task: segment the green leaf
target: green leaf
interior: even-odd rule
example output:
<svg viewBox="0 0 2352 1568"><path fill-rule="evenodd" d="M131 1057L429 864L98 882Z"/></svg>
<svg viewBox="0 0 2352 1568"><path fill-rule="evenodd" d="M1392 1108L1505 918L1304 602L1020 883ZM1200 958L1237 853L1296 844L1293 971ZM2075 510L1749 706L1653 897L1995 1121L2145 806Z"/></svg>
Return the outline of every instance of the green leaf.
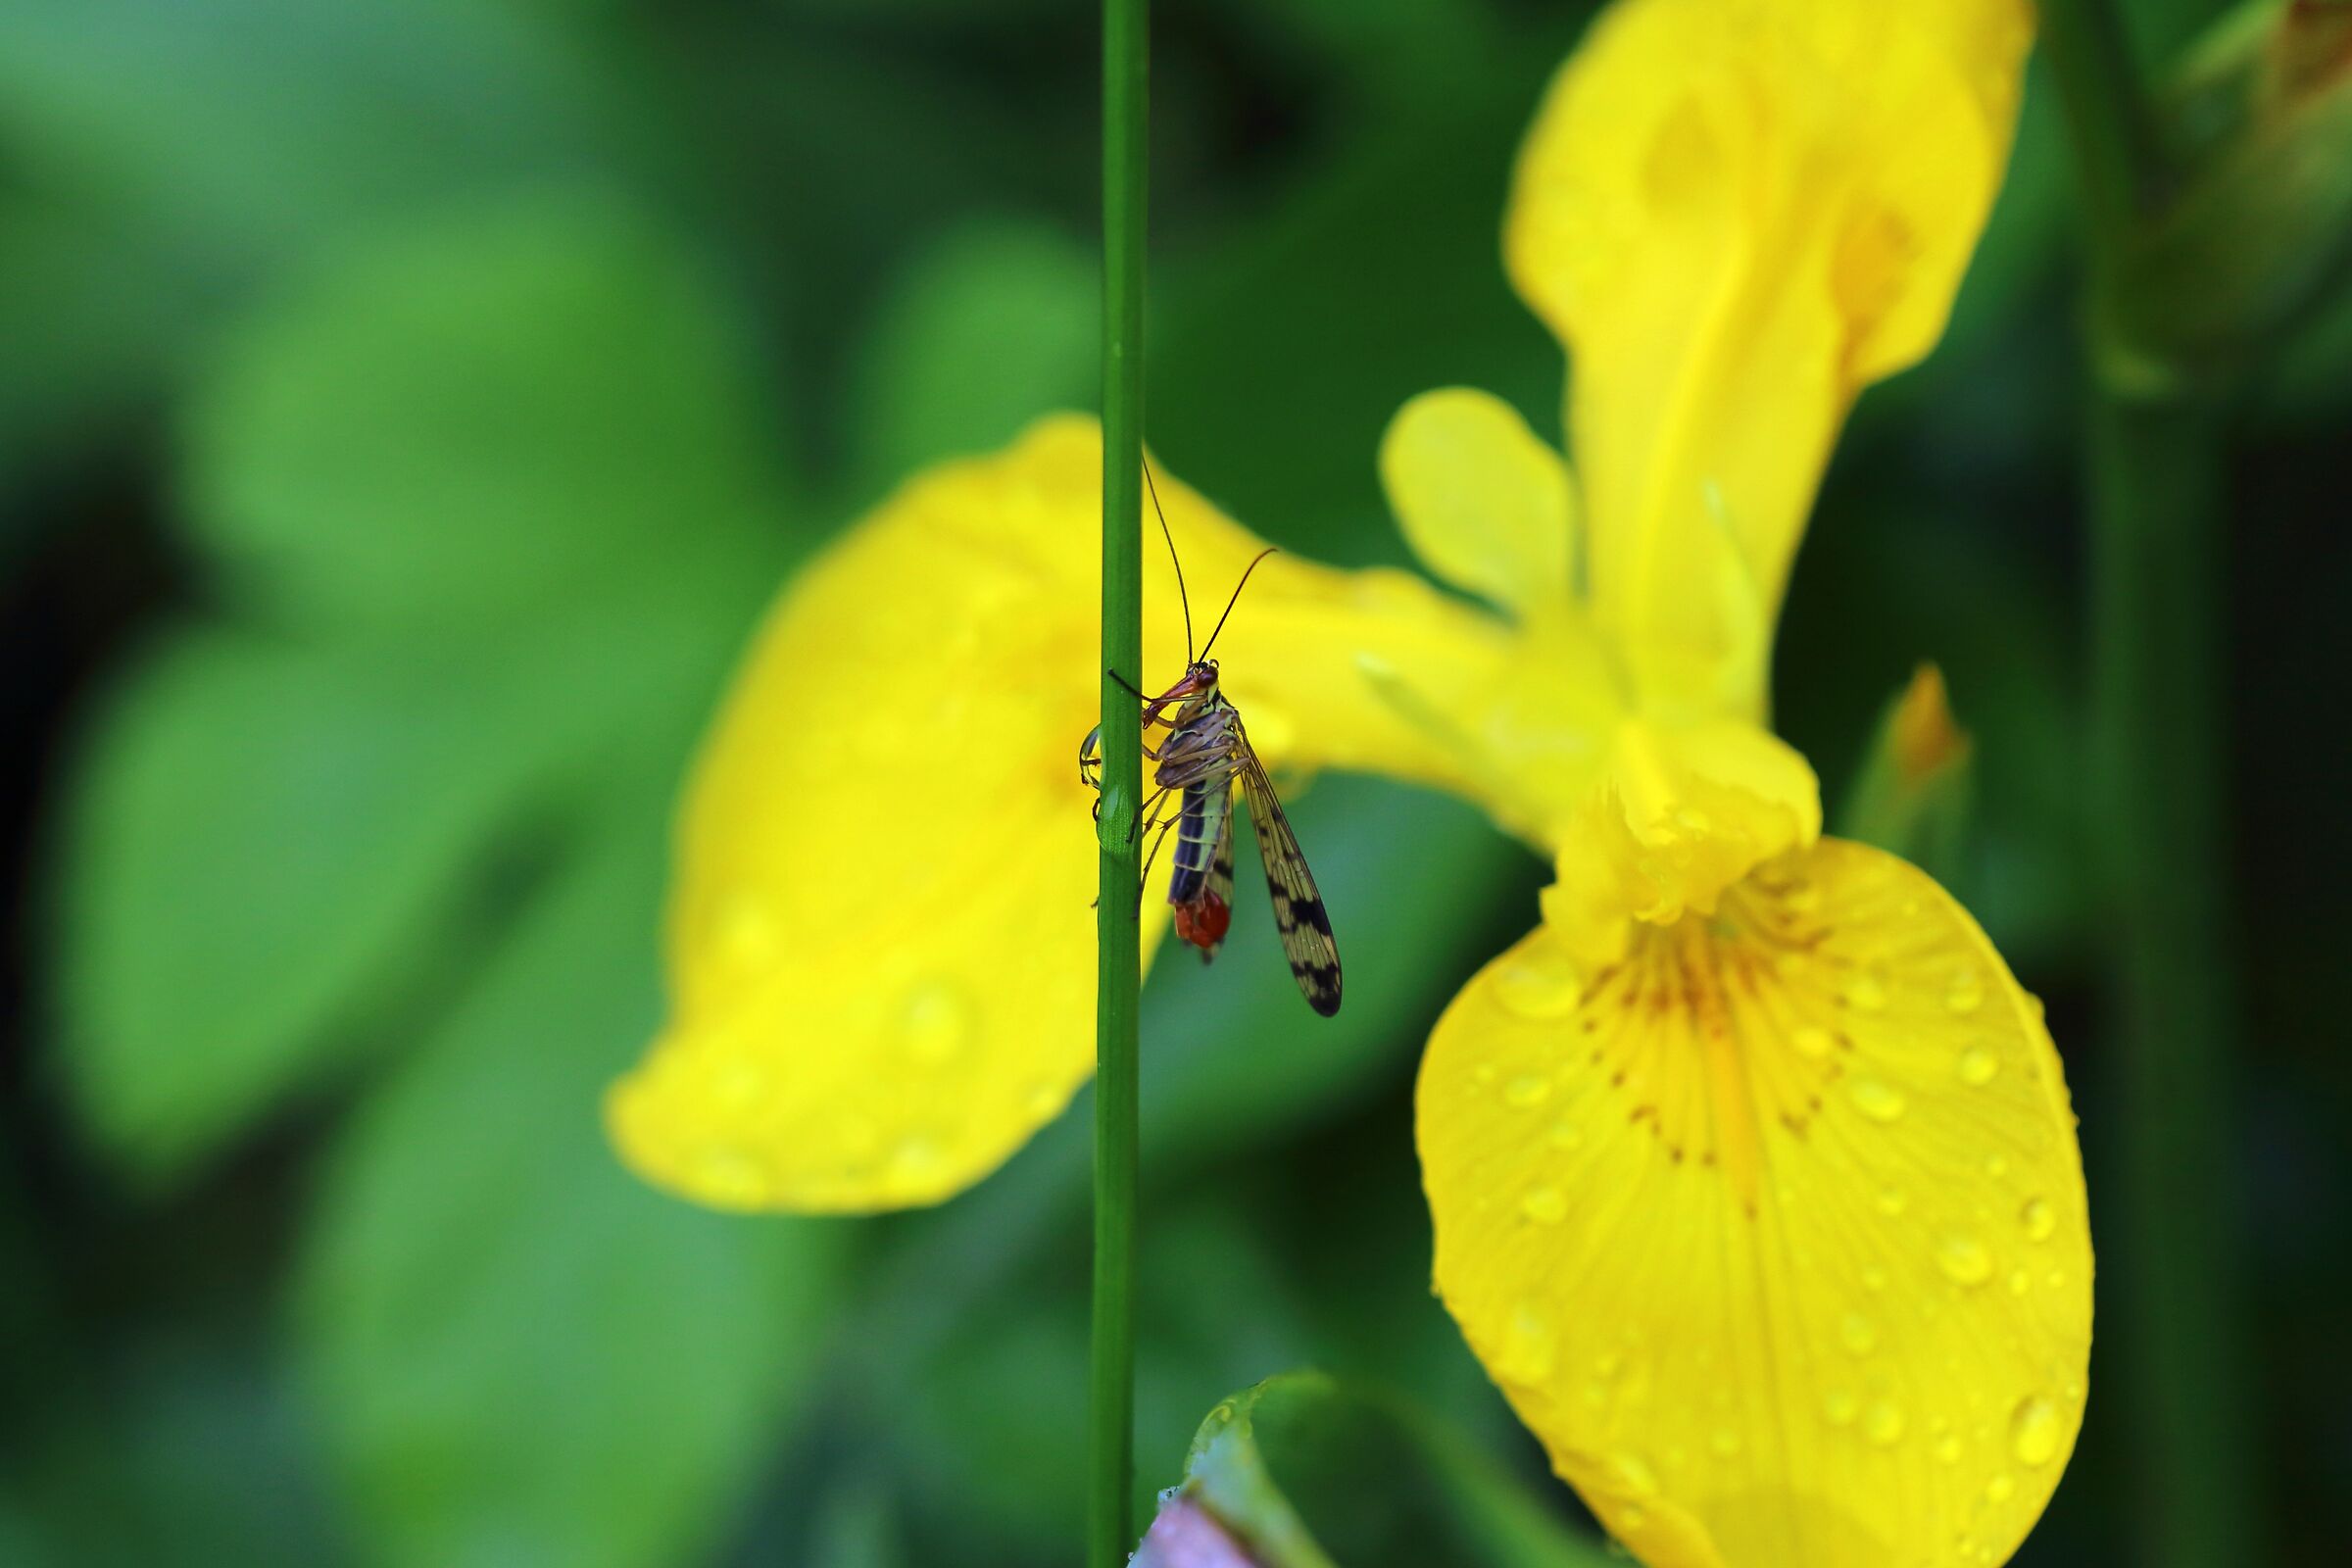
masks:
<svg viewBox="0 0 2352 1568"><path fill-rule="evenodd" d="M1299 1372L1272 1378L1216 1405L1196 1436L1182 1486L1166 1497L1170 1510L1201 1509L1250 1553L1251 1568L1363 1568L1446 1563L1451 1568L1598 1568L1610 1560L1603 1547L1567 1528L1535 1493L1454 1433L1394 1396L1341 1383L1319 1372ZM1158 1554L1148 1538L1138 1568L1176 1568L1177 1559Z"/></svg>
<svg viewBox="0 0 2352 1568"><path fill-rule="evenodd" d="M68 830L59 958L67 1068L78 1109L110 1149L154 1175L176 1170L242 1126L259 1108L363 1047L368 1006L455 937L462 871L481 846L523 762L480 706L448 701L456 669L440 672L219 630L173 638L119 693L81 771Z"/></svg>
<svg viewBox="0 0 2352 1568"><path fill-rule="evenodd" d="M997 224L957 230L916 260L880 307L850 400L856 453L853 487L861 499L944 457L995 450L1039 415L1060 408L1092 406L1097 396L1100 278L1093 256L1065 235L1043 227Z"/></svg>
<svg viewBox="0 0 2352 1568"><path fill-rule="evenodd" d="M374 629L409 635L489 623L555 606L638 569L647 555L718 535L751 537L770 527L777 494L765 404L734 347L747 334L693 257L628 212L588 201L550 200L462 214L357 250L234 341L193 402L188 471L190 525L238 589L279 615L345 635Z"/></svg>
<svg viewBox="0 0 2352 1568"><path fill-rule="evenodd" d="M371 1556L380 1561L617 1568L690 1560L741 1495L800 1388L836 1280L838 1226L713 1215L655 1195L621 1170L602 1138L598 1105L607 1081L638 1053L659 1019L654 922L661 883L658 836L641 816L622 843L565 875L454 1018L353 1119L321 1187L301 1269L298 1324L304 1352Z"/></svg>

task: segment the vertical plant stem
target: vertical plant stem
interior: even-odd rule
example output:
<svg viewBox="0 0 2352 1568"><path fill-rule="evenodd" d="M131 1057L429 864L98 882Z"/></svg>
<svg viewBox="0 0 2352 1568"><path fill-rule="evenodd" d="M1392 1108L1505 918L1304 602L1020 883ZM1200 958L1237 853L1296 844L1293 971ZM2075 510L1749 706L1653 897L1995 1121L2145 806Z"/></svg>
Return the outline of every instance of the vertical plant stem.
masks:
<svg viewBox="0 0 2352 1568"><path fill-rule="evenodd" d="M2105 389L2092 405L2094 711L2096 800L2121 1077L2113 1133L2119 1297L2130 1305L2116 1342L2136 1442L2145 1535L2139 1560L2159 1568L2212 1568L2265 1560L2253 1428L2245 1406L2249 1358L2239 1305L2244 1203L2236 1183L2235 996L2223 764L2230 752L2225 709L2223 569L2224 456L2219 410L2204 399L2138 400Z"/></svg>
<svg viewBox="0 0 2352 1568"><path fill-rule="evenodd" d="M2077 152L2092 230L2090 457L2095 819L2120 1075L2112 1196L2105 1207L2118 1221L2112 1275L2130 1311L2115 1338L2146 1532L2141 1559L2160 1568L2207 1568L2265 1559L2238 1293L2243 1274L2232 1146L2239 1124L2231 1058L2237 1040L2227 855L2224 546L2226 508L2224 411L2219 391L2133 368L2134 315L2163 307L2132 297L2131 251L2165 184L2141 85L2112 0L2043 0L2042 32Z"/></svg>
<svg viewBox="0 0 2352 1568"><path fill-rule="evenodd" d="M1141 475L1143 412L1143 314L1147 247L1148 43L1146 0L1103 0L1103 294L1102 336L1102 754L1104 760L1100 820L1098 1035L1095 1100L1095 1238L1089 1439L1088 1568L1120 1568L1135 1539L1129 1507L1132 1492L1140 984L1138 814L1143 791L1139 705L1109 672L1135 687L1141 680Z"/></svg>

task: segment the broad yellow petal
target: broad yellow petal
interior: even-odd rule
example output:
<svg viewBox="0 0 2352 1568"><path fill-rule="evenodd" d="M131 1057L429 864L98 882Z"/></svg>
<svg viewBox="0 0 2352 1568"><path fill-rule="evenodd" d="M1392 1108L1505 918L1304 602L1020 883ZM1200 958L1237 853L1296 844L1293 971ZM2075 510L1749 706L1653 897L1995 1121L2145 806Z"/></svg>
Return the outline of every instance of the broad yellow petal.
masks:
<svg viewBox="0 0 2352 1568"><path fill-rule="evenodd" d="M1915 362L1935 344L2007 162L2032 21L2026 0L1626 0L1608 12L1555 81L1524 146L1505 232L1511 280L1572 353L1571 449L1583 478L1592 598L1633 651L1722 643L1711 596L1691 593L1685 567L1721 517L1735 530L1771 625L1822 469L1851 400L1862 386Z"/></svg>
<svg viewBox="0 0 2352 1568"><path fill-rule="evenodd" d="M1675 731L1631 718L1617 727L1604 769L1568 828L1556 836L1555 883L1543 894L1546 925L1588 966L1615 962L1636 938L1636 924L1673 925L1689 911L1712 915L1723 893L1768 859L1813 844L1822 825L1817 781L1803 759L1773 735L1744 721L1723 720Z"/></svg>
<svg viewBox="0 0 2352 1568"><path fill-rule="evenodd" d="M1507 404L1480 390L1449 388L1423 394L1405 405L1392 420L1380 448L1379 468L1393 510L1414 554L1437 575L1502 608L1568 600L1575 526L1572 486L1566 464Z"/></svg>
<svg viewBox="0 0 2352 1568"><path fill-rule="evenodd" d="M666 942L672 1014L645 1062L612 1090L608 1124L625 1161L653 1184L723 1208L858 1211L936 1201L983 1177L1062 1107L1093 1065L1096 852L1077 746L1099 714L1100 435L1091 419L1043 421L1002 456L943 466L908 484L790 583L753 646L694 766L679 823ZM1356 762L1441 777L1451 763L1369 690L1358 660L1412 665L1449 702L1454 681L1488 677L1503 644L1489 620L1397 573L1351 575L1280 555L1261 566L1217 649L1254 740L1276 764ZM1218 586L1194 612L1201 638L1258 542L1165 473L1158 485L1191 580ZM1147 677L1163 685L1178 676L1187 646L1172 569L1161 552L1147 569ZM1149 944L1165 925L1156 897L1147 899Z"/></svg>
<svg viewBox="0 0 2352 1568"><path fill-rule="evenodd" d="M1622 962L1593 969L1542 929L1482 971L1437 1025L1418 1084L1418 1139L1436 1229L1436 1285L1477 1353L1565 1476L1650 1568L1712 1564L1858 1568L2005 1560L2040 1513L2071 1452L2084 1403L2092 1264L2078 1146L2059 1062L2039 1014L1970 917L1925 875L1889 855L1825 839L1724 893L1714 916L1640 930Z"/></svg>

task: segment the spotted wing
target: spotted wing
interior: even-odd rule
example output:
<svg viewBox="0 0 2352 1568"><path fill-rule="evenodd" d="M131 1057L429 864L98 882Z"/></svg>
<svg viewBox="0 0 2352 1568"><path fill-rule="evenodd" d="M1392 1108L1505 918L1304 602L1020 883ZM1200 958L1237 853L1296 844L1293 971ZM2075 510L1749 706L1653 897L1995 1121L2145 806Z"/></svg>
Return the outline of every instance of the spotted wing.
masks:
<svg viewBox="0 0 2352 1568"><path fill-rule="evenodd" d="M1294 975L1306 1001L1320 1015L1336 1015L1342 1000L1342 969L1328 917L1311 872L1262 765L1244 741L1239 771L1267 878L1277 928Z"/></svg>
<svg viewBox="0 0 2352 1568"><path fill-rule="evenodd" d="M1232 900L1234 812L1229 804L1220 825L1210 864L1205 876L1202 894L1203 900L1210 907L1222 910L1225 918L1229 922ZM1213 957L1222 939L1223 929L1220 925L1215 938L1201 949L1204 961Z"/></svg>

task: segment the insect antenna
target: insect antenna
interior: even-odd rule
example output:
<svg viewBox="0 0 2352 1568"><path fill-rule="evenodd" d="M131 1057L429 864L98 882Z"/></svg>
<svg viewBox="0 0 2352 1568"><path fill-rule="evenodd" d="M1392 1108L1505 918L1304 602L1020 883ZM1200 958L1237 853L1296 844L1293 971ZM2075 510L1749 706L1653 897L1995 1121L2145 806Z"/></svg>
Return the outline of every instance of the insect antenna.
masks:
<svg viewBox="0 0 2352 1568"><path fill-rule="evenodd" d="M1148 458L1143 458L1142 469L1170 553L1177 580L1186 630L1188 651L1187 666L1194 662L1192 625L1189 612L1189 596L1186 591L1180 561L1150 468Z"/></svg>
<svg viewBox="0 0 2352 1568"><path fill-rule="evenodd" d="M1200 658L1205 660L1248 580L1257 565L1264 560L1277 552L1276 547L1269 546L1258 554L1246 568L1212 633L1207 646L1202 649Z"/></svg>

